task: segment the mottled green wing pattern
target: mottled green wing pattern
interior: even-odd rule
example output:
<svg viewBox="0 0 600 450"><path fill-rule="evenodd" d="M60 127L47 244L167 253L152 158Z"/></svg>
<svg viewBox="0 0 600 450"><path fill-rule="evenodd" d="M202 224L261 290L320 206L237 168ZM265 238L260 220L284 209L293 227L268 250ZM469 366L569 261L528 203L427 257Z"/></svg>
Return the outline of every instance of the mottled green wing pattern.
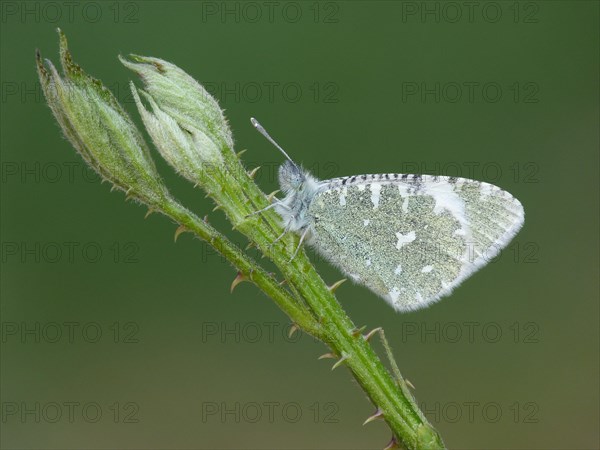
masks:
<svg viewBox="0 0 600 450"><path fill-rule="evenodd" d="M365 175L326 181L310 203L309 212L310 241L320 253L356 282L364 285L386 300L398 311L414 310L425 306L448 294L461 282L486 263L508 244L523 224L524 214L521 204L506 191L487 183L460 178L391 174Z"/></svg>

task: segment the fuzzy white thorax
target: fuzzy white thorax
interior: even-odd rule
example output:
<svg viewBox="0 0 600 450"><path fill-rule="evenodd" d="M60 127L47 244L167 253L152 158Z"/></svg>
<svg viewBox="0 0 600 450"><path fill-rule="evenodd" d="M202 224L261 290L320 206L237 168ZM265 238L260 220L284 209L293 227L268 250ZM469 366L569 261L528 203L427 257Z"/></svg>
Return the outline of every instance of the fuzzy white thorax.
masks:
<svg viewBox="0 0 600 450"><path fill-rule="evenodd" d="M279 173L279 182L281 189L285 195L283 199L278 201L275 207L276 210L282 218L285 229L291 231L298 233L304 232L309 225L308 212L308 208L310 204L322 185L318 180L301 167L290 161L286 161L280 166ZM307 237L310 238L310 229Z"/></svg>

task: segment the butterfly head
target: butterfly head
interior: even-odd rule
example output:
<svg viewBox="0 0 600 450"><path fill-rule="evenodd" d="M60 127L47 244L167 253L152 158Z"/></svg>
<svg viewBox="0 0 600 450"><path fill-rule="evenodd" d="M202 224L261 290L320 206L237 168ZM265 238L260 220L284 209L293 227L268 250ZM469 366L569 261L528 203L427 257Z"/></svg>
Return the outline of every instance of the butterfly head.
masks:
<svg viewBox="0 0 600 450"><path fill-rule="evenodd" d="M281 190L285 193L296 192L301 190L306 180L306 176L303 170L296 164L288 160L283 163L279 168L278 177Z"/></svg>
<svg viewBox="0 0 600 450"><path fill-rule="evenodd" d="M255 118L251 118L252 125L280 151L285 156L286 160L279 168L278 177L281 189L286 195L285 203L293 210L302 211L306 206L315 194L318 188L318 181L292 160L289 156L271 137ZM290 206L295 204L295 208Z"/></svg>

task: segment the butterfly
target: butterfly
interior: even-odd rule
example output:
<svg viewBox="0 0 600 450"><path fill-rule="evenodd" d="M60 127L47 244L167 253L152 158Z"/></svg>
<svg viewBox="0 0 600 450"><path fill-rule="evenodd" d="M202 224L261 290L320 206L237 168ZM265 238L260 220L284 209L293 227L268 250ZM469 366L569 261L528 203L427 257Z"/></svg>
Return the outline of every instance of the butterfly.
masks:
<svg viewBox="0 0 600 450"><path fill-rule="evenodd" d="M388 302L396 311L403 312L425 307L450 294L454 288L497 255L513 238L524 224L524 209L520 202L506 191L490 183L455 177L390 173L357 175L319 181L291 159L256 120L251 118L253 126L282 152L286 159L279 169L278 175L280 187L285 196L270 205L281 216L285 232L291 231L300 234L300 244L307 243L355 282L365 286Z"/></svg>

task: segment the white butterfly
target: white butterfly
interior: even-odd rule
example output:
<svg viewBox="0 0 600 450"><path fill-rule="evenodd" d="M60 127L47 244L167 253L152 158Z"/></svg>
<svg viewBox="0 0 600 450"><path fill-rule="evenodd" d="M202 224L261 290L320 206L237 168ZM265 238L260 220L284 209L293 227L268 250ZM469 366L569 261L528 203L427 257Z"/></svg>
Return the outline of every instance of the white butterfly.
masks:
<svg viewBox="0 0 600 450"><path fill-rule="evenodd" d="M509 243L523 225L525 213L520 202L507 192L491 184L462 178L424 175L389 174L362 175L319 181L295 163L255 119L251 119L253 125L288 158L279 169L279 182L285 197L272 204L283 220L285 230L296 232L301 236L300 243L307 242L354 281L367 287L384 299L397 311L407 311L422 308L451 293L454 288L485 264Z"/></svg>

